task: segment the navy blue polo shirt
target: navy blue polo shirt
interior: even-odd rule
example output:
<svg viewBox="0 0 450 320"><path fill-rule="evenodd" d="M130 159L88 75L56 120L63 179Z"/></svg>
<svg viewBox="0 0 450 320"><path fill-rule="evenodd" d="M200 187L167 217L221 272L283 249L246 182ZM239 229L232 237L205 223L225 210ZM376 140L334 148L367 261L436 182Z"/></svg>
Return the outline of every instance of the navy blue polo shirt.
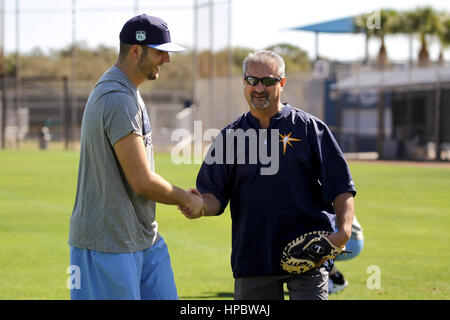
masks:
<svg viewBox="0 0 450 320"><path fill-rule="evenodd" d="M267 132L267 140L264 144L270 152L271 148L270 130L278 129L278 138L279 168L275 174L261 175L261 166L269 166L266 162L251 163L247 156L244 164L236 162L239 152L237 145L233 150L235 162L226 161L226 143L222 143L223 147L223 163L203 162L197 178L197 189L202 193L213 193L222 205L218 215L224 211L229 201L232 221L232 246L231 263L234 277L282 275L287 273L279 267L282 251L286 244L303 233L322 230L334 232L334 213L332 202L339 194L349 192L355 195L356 191L350 172L342 152L328 127L319 119L286 103L282 110L272 117ZM248 111L221 131L223 142L227 140L226 131L241 129L245 132L252 130L261 136L259 121ZM245 150L247 154L251 148L259 148L260 144L256 144L249 139L245 139ZM213 157L219 148L214 142L209 155ZM332 261L325 266L331 268Z"/></svg>

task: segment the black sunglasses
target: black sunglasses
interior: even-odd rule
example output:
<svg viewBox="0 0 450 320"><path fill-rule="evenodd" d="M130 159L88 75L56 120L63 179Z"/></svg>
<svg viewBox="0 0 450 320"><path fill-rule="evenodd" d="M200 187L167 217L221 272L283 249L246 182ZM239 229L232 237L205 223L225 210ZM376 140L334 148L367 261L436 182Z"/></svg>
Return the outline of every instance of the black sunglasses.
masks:
<svg viewBox="0 0 450 320"><path fill-rule="evenodd" d="M244 75L244 80L245 78L246 83L252 86L255 86L261 81L263 85L267 87L275 85L277 82L281 81L281 78L275 78L269 77L259 78L252 76L248 76Z"/></svg>

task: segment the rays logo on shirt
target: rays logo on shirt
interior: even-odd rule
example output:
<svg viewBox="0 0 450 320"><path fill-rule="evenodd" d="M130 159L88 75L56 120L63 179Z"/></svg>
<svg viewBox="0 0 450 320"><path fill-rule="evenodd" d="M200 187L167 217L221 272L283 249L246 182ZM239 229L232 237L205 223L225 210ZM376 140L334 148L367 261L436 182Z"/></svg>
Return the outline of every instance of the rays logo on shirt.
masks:
<svg viewBox="0 0 450 320"><path fill-rule="evenodd" d="M293 147L292 143L290 142L295 141L303 141L300 139L298 139L291 137L292 132L291 132L288 134L284 135L280 133L279 134L281 138L282 139L278 142L283 142L283 155L285 154L287 145L288 145L291 147Z"/></svg>

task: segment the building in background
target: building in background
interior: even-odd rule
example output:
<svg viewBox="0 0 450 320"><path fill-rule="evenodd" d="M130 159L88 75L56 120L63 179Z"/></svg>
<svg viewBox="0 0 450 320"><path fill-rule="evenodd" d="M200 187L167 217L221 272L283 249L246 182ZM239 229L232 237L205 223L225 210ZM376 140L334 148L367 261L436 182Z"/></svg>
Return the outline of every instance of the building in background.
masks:
<svg viewBox="0 0 450 320"><path fill-rule="evenodd" d="M353 66L353 73L341 78L337 77L336 81L328 83L328 87L331 98L327 103L326 110L328 118L334 118L336 135L342 147L345 152L377 152L380 159L435 160L449 160L450 140L450 67L436 66L425 68L413 68L401 66L391 66L389 70L381 70L368 67L362 68Z"/></svg>
<svg viewBox="0 0 450 320"><path fill-rule="evenodd" d="M323 120L330 126L344 153L357 157L367 156L376 159L433 160L450 160L450 66L446 66L441 54L437 63L425 62L419 54L419 61L415 65L412 58L412 30L410 36L410 60L402 63L388 62L383 40L376 61L370 61L368 53L368 43L370 36L383 37L383 33L377 33L377 29L384 27L389 29L386 33L404 33L405 29L387 24L392 11L383 11L367 16L370 21L358 21L356 16L332 20L310 25L291 28L290 30L314 32L316 39L316 54L313 70L318 70L324 77ZM346 34L365 33L366 49L364 60L344 63L333 61L327 61L320 57L318 42L320 33ZM358 29L358 23L363 27Z"/></svg>

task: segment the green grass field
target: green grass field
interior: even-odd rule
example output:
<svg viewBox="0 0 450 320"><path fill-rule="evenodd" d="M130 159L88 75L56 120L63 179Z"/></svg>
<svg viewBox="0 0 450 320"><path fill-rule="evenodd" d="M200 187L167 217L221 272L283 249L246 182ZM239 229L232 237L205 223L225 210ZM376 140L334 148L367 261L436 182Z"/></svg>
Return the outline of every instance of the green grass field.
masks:
<svg viewBox="0 0 450 320"><path fill-rule="evenodd" d="M336 264L351 283L345 291L329 297L332 299L450 299L449 243L450 207L450 168L430 168L371 163L349 163L358 191L355 201L357 217L364 229L365 247L357 258ZM69 299L69 293L66 284L69 261L67 239L71 212L75 195L79 152L71 151L0 151L0 299ZM172 206L158 205L157 218L159 229L169 246L180 299L232 299L233 281L230 265L231 223L228 211L219 217L211 217L190 221L186 219ZM176 166L171 163L169 154L157 154L156 170L174 184L187 188L194 185L198 166ZM369 289L366 283L371 274L367 273L368 267L379 266L381 288Z"/></svg>

